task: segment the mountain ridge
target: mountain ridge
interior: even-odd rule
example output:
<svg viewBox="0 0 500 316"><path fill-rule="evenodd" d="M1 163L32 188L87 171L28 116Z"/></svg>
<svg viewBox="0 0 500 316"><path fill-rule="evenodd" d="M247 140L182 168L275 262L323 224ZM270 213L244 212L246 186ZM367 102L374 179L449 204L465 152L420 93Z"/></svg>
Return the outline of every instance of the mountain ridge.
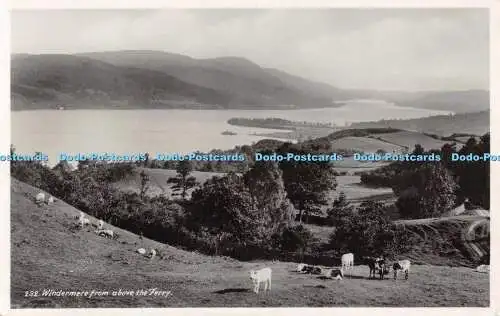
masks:
<svg viewBox="0 0 500 316"><path fill-rule="evenodd" d="M233 56L199 59L184 55L152 50L123 50L72 54L11 54L11 66L12 110L21 110L57 108L56 104L65 104L67 108L166 108L265 109L339 107L344 100L366 98L387 100L400 106L452 111L456 113L473 112L489 109L489 92L484 90L407 92L403 91L380 91L356 89L343 89L294 75L278 69L263 67L245 58Z"/></svg>

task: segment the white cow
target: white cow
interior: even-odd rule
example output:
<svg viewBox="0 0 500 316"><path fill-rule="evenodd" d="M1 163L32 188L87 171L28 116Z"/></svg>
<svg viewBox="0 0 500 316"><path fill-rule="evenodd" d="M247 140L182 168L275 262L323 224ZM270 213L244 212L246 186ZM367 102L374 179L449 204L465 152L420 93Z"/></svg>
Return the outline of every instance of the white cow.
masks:
<svg viewBox="0 0 500 316"><path fill-rule="evenodd" d="M411 264L410 260L404 259L406 260L401 260L396 262L393 264L394 276L394 281L395 279L396 281L399 270L403 271L405 274L405 278L407 281L409 274L409 272Z"/></svg>
<svg viewBox="0 0 500 316"><path fill-rule="evenodd" d="M50 196L47 202L48 205L49 203L49 205L54 203L55 201L54 197L52 196Z"/></svg>
<svg viewBox="0 0 500 316"><path fill-rule="evenodd" d="M256 271L251 269L250 273L250 279L252 280L254 287L254 291L257 295L260 287L260 283L264 282L264 291L271 290L271 284L272 272L271 268L267 267Z"/></svg>
<svg viewBox="0 0 500 316"><path fill-rule="evenodd" d="M354 257L353 253L348 253L341 256L341 266L343 271L351 270L351 275L354 263Z"/></svg>
<svg viewBox="0 0 500 316"><path fill-rule="evenodd" d="M102 230L104 227L104 221L101 219L99 220L98 229Z"/></svg>
<svg viewBox="0 0 500 316"><path fill-rule="evenodd" d="M42 192L40 192L36 195L35 202L38 204L44 203L45 201L45 194Z"/></svg>

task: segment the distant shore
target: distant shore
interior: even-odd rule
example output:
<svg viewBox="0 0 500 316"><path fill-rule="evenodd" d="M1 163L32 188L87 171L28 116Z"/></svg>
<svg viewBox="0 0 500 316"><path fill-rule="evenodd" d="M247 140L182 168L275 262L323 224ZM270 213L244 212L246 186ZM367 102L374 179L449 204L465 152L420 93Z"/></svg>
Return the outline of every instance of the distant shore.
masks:
<svg viewBox="0 0 500 316"><path fill-rule="evenodd" d="M11 104L11 111L17 111L15 112L26 111L53 110L54 111L82 110L244 110L242 111L251 110L260 110L264 111L269 110L287 110L291 111L296 110L319 109L332 108L338 108L344 106L344 102L339 102L328 106L310 106L306 107L290 105L277 105L255 106L225 107L218 105L210 105L208 104L198 105L137 105L131 106L122 104L118 105L108 104L103 104L92 106L93 105L57 105L45 103L39 103L34 106L19 105L13 107ZM65 107L59 110L59 106Z"/></svg>

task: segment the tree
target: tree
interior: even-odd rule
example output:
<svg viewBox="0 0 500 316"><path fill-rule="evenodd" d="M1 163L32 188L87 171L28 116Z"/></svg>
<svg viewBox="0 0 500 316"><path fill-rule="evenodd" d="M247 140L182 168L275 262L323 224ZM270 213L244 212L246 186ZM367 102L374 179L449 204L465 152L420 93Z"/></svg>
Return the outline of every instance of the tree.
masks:
<svg viewBox="0 0 500 316"><path fill-rule="evenodd" d="M193 170L193 167L191 162L187 160L181 160L177 165L176 169L177 173L176 177L170 178L168 179L167 183L173 183L174 185L172 188L174 192L173 196L174 195L179 195L185 200L187 194L187 190L194 187L198 185L195 177L189 176Z"/></svg>
<svg viewBox="0 0 500 316"><path fill-rule="evenodd" d="M244 181L250 192L260 214L271 231L284 222L289 223L293 220L294 209L292 205L290 205L282 178L282 172L277 164L273 162L256 162L252 168L244 174Z"/></svg>
<svg viewBox="0 0 500 316"><path fill-rule="evenodd" d="M191 229L201 235L207 235L219 242L216 246L217 253L220 250L222 241L237 244L255 243L261 238L260 229L263 225L263 219L259 218L256 204L248 188L245 184L242 178L234 173L231 172L224 177L215 177L206 181L201 188L194 191L191 198L187 223Z"/></svg>
<svg viewBox="0 0 500 316"><path fill-rule="evenodd" d="M446 168L441 164L437 163L421 165L417 170L410 170L406 171L399 177L397 185L393 189L398 197L396 205L400 213L403 218L424 218L440 216L449 210L455 205L456 199L455 193L457 185Z"/></svg>
<svg viewBox="0 0 500 316"><path fill-rule="evenodd" d="M339 197L336 199L334 201L331 208L327 212L330 223L334 226L339 225L342 221L344 217L349 216L354 212L354 208L347 199L344 192L340 192Z"/></svg>
<svg viewBox="0 0 500 316"><path fill-rule="evenodd" d="M149 188L149 184L150 180L149 176L142 170L140 173L141 183L140 188L140 192L139 194L141 199L144 199L144 197L146 193Z"/></svg>
<svg viewBox="0 0 500 316"><path fill-rule="evenodd" d="M404 230L394 225L386 214L385 206L380 203L371 201L361 203L356 212L354 212L340 219L333 233L330 237L329 247L334 250L339 254L349 252L353 252L357 257L368 256L379 256L392 257L396 254L406 250L410 245L408 237Z"/></svg>
<svg viewBox="0 0 500 316"><path fill-rule="evenodd" d="M335 176L335 171L332 164L328 161L324 162L314 162L308 161L304 162L290 161L282 161L279 166L283 172L283 180L288 197L296 209L299 209L299 220L302 224L302 218L304 214L308 215L312 213L318 213L321 205L327 205L329 193L336 189L337 184ZM308 152L290 147L287 143L277 151L285 156L288 153L293 153L297 155L307 155Z"/></svg>
<svg viewBox="0 0 500 316"><path fill-rule="evenodd" d="M455 162L454 171L458 178L459 187L458 194L460 199L469 198L471 203L482 206L486 209L490 209L490 162L481 160L477 161L461 161ZM481 137L478 143L474 137L471 137L463 147L458 152L462 155L473 154L481 156L485 153L490 153L490 134L488 133Z"/></svg>
<svg viewBox="0 0 500 316"><path fill-rule="evenodd" d="M274 235L275 243L280 252L281 251L291 252L298 251L302 257L306 251L310 248L314 241L316 241L311 231L302 225L296 225L294 226L286 226L283 230L279 232Z"/></svg>

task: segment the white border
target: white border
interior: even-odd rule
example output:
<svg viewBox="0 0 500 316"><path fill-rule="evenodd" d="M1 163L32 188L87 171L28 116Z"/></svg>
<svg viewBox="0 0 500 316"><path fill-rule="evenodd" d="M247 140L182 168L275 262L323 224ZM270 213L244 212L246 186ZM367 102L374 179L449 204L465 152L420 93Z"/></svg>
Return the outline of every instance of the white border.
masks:
<svg viewBox="0 0 500 316"><path fill-rule="evenodd" d="M342 7L346 8L363 7L379 8L388 7L427 8L438 7L442 8L455 7L490 7L490 71L492 152L500 154L500 145L495 141L498 134L496 126L497 117L496 100L500 100L500 64L498 60L500 53L499 39L500 31L500 1L468 0L429 0L425 3L421 0L344 0L288 0L284 1L256 0L251 1L235 0L180 0L176 1L144 0L123 1L115 0L87 0L83 1L59 0L12 0L9 6L0 0L0 44L2 49L0 57L1 73L0 97L3 101L0 116L0 140L1 152L8 152L10 144L10 86L9 82L10 46L10 17L7 10L20 9L81 9L174 8L301 8ZM396 313L408 316L424 314L428 316L435 315L500 315L498 307L499 293L499 285L498 266L500 251L496 249L500 235L495 228L491 231L491 256L492 264L490 288L491 308L339 308L205 308L95 309L35 309L9 310L10 298L10 177L8 164L0 164L0 222L1 232L4 238L0 238L0 248L2 252L0 266L3 272L0 276L0 315L19 315L66 315L70 313L76 316L85 314L104 315L119 313L123 315L163 315L167 314L188 315L250 315L256 313L270 315L298 315L303 316L324 314L361 315L375 316ZM497 227L497 207L500 198L495 193L495 188L500 187L500 163L491 163L491 170L491 211L492 226Z"/></svg>

